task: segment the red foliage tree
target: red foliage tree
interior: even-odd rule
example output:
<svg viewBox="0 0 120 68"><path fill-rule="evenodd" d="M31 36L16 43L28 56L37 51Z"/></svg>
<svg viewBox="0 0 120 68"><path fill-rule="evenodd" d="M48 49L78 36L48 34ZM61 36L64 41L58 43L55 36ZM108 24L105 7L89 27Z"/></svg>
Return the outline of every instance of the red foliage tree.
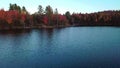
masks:
<svg viewBox="0 0 120 68"><path fill-rule="evenodd" d="M26 18L26 14L23 14L22 12L21 17L21 21L24 22L25 22Z"/></svg>
<svg viewBox="0 0 120 68"><path fill-rule="evenodd" d="M5 18L8 24L14 23L16 20L19 20L19 15L18 11L12 10L10 11L6 11L5 15L6 13L6 18Z"/></svg>
<svg viewBox="0 0 120 68"><path fill-rule="evenodd" d="M61 23L63 25L67 24L68 22L67 18L65 17L67 16L61 15L59 13L58 17L59 19L59 23Z"/></svg>
<svg viewBox="0 0 120 68"><path fill-rule="evenodd" d="M60 14L56 15L54 15L56 14L52 15L52 22L54 22L54 24L59 25L64 25L68 23L68 21L66 17L66 16Z"/></svg>
<svg viewBox="0 0 120 68"><path fill-rule="evenodd" d="M47 25L48 25L48 20L47 16L44 16L43 19L43 23Z"/></svg>
<svg viewBox="0 0 120 68"><path fill-rule="evenodd" d="M6 14L3 8L2 10L1 8L0 13L0 20L4 20L5 18L5 14Z"/></svg>

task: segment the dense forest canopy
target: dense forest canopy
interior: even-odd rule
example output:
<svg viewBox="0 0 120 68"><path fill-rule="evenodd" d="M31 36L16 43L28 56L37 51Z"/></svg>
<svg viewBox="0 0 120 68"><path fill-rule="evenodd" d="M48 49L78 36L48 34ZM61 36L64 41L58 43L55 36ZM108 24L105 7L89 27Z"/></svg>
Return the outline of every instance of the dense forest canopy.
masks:
<svg viewBox="0 0 120 68"><path fill-rule="evenodd" d="M3 9L0 10L0 29L5 29L22 28L34 28L51 27L58 27L75 26L120 26L120 10L113 10L98 12L86 14L78 13L72 13L72 14L68 11L66 11L66 13L62 15L63 14L60 14L58 10L57 11L57 7L54 11L50 5L49 5L45 7L47 8L43 9L42 5L39 5L38 7L38 11L33 14L29 14L29 13L24 6L22 7L18 6L20 5L15 4L11 4L9 5L9 9L10 10L6 11Z"/></svg>

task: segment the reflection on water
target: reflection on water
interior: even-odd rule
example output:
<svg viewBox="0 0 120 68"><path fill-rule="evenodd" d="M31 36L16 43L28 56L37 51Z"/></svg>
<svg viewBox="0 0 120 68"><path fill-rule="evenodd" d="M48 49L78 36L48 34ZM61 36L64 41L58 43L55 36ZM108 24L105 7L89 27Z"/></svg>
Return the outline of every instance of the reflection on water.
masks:
<svg viewBox="0 0 120 68"><path fill-rule="evenodd" d="M120 45L119 39L120 40L119 34L120 36L120 28L106 27L70 27L72 28L47 29L43 29L23 30L16 30L0 31L0 67L3 68L119 68L120 66Z"/></svg>
<svg viewBox="0 0 120 68"><path fill-rule="evenodd" d="M30 33L31 31L31 29L25 29L27 30L21 29L17 29L19 30L0 30L0 34L14 34L12 35L21 34Z"/></svg>

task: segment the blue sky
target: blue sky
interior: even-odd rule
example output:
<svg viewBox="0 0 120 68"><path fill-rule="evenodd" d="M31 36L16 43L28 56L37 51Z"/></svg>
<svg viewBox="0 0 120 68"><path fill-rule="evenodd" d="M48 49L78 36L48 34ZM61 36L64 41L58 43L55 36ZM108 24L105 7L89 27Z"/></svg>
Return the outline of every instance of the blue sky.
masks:
<svg viewBox="0 0 120 68"><path fill-rule="evenodd" d="M50 5L53 9L54 11L56 7L57 8L60 14L61 12L62 14L66 12L66 11L70 11L72 14L73 12L80 13L78 12L84 13L88 13L100 11L109 10L120 10L120 0L0 0L0 8L5 8L3 9L8 10L9 6L10 3L14 4L15 3L21 6L25 6L27 10L31 13L33 13L37 11L38 11L38 5L42 5L45 10L46 5L47 6Z"/></svg>

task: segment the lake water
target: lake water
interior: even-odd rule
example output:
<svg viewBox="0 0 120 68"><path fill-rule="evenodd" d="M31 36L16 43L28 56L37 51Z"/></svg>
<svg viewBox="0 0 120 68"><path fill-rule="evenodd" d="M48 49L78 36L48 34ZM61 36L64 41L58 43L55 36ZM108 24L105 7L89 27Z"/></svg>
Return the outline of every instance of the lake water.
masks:
<svg viewBox="0 0 120 68"><path fill-rule="evenodd" d="M120 68L120 28L114 27L68 27L70 28L43 29L23 30L4 31L0 31L0 68Z"/></svg>

